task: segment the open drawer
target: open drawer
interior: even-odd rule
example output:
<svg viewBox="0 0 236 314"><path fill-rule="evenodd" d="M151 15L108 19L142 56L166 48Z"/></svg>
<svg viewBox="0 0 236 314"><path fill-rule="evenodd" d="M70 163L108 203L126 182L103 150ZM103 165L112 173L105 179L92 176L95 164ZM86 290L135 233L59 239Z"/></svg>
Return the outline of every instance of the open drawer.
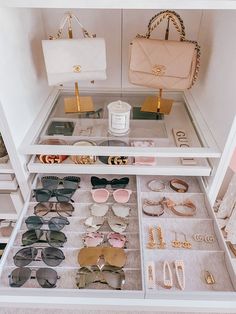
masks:
<svg viewBox="0 0 236 314"><path fill-rule="evenodd" d="M6 302L20 302L26 304L48 304L61 307L74 306L79 304L88 308L131 311L150 310L176 311L176 307L181 311L188 311L192 310L209 313L215 311L230 313L235 311L236 305L235 295L236 284L235 273L232 265L233 261L229 253L215 220L214 215L206 197L203 193L199 181L194 177L181 177L188 185L188 193L177 193L169 188L169 181L174 177L154 177L158 180L164 181L163 190L158 192L150 191L147 183L155 178L151 176L129 176L129 184L127 188L133 191L127 204L130 208L129 225L124 233L128 240L125 250L127 260L124 267L125 277L125 284L121 290L114 290L105 285L100 284L83 289L78 289L76 285L76 276L79 266L77 259L78 252L83 246L82 236L87 232L83 221L90 215L90 208L93 203L90 191L91 187L89 175L80 175L81 180L80 187L73 196L73 205L75 209L72 216L68 218L71 223L62 230L66 235L67 241L62 249L66 258L56 269L59 278L55 289L44 289L39 286L36 280L30 279L20 288L9 287L9 275L14 268L13 256L22 248L21 243L22 234L27 230L25 222L26 217L34 214L35 200L32 192L19 218L15 229L5 251L1 262L0 291L0 298ZM196 213L190 217L181 217L173 213L169 208L164 210L163 215L156 217L146 216L142 210L144 199L158 201L164 197L168 198L178 204L188 199L196 205ZM166 245L165 249L147 249L149 225L156 227L161 225ZM174 260L182 260L185 268L185 287L183 291L179 288L173 264ZM173 285L170 290L163 287L163 261L169 261L173 277ZM153 289L148 289L148 277L147 264L150 260L154 264L156 276ZM184 234L191 245L191 249L175 248L171 245L176 233L180 241L185 241L181 238ZM206 242L198 242L193 239L195 233L212 235L214 240L210 243ZM214 276L215 284L207 284L204 278L203 271L208 271ZM33 261L28 267L36 270L40 267L46 267L42 261ZM42 175L37 175L33 186L39 188ZM114 201L110 194L107 204L111 207ZM101 230L105 233L109 232L108 226L104 225ZM110 180L114 178L111 174L104 177ZM115 178L122 178L116 174Z"/></svg>

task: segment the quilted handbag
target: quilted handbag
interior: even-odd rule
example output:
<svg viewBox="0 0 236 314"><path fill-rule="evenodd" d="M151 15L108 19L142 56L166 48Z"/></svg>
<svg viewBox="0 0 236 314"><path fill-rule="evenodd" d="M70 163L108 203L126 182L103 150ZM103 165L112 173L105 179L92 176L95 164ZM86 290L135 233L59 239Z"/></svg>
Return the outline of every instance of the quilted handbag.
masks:
<svg viewBox="0 0 236 314"><path fill-rule="evenodd" d="M106 51L105 40L102 38L95 38L87 32L79 21L77 17L69 13L62 22L56 37L50 37L50 40L43 40L42 43L44 57L47 73L49 85L54 85L82 80L106 80ZM63 30L67 22L71 23L71 18L74 17L81 27L83 32L84 38L78 39L74 39L70 38L66 39L61 38ZM69 33L73 31L69 28Z"/></svg>
<svg viewBox="0 0 236 314"><path fill-rule="evenodd" d="M159 13L150 20L147 33L143 36L139 35L131 42L131 50L129 70L129 81L133 84L157 89L178 90L184 90L192 87L197 78L200 64L200 48L197 42L191 41L185 39L185 29L182 18L174 11L167 10ZM166 18L168 19L168 27L169 25L169 21L173 22L176 29L180 35L180 41L169 40L150 39L151 32ZM167 28L166 39L168 36L169 27Z"/></svg>

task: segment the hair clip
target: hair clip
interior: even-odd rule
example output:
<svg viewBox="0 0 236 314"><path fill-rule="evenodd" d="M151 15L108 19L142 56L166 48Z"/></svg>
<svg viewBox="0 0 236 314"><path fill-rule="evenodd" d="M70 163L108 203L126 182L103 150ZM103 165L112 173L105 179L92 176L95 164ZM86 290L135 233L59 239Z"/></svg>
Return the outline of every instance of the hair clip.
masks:
<svg viewBox="0 0 236 314"><path fill-rule="evenodd" d="M174 263L176 275L178 284L181 290L184 290L185 288L185 276L184 261L182 260L176 260Z"/></svg>
<svg viewBox="0 0 236 314"><path fill-rule="evenodd" d="M155 287L155 268L154 263L153 261L149 261L147 264L147 288L150 289L154 289Z"/></svg>
<svg viewBox="0 0 236 314"><path fill-rule="evenodd" d="M148 235L148 240L147 247L148 249L152 249L156 248L157 242L156 244L154 233L154 228L153 226L149 226Z"/></svg>
<svg viewBox="0 0 236 314"><path fill-rule="evenodd" d="M164 287L168 289L172 288L173 286L173 278L171 269L169 263L166 261L164 261L163 268L163 279Z"/></svg>
<svg viewBox="0 0 236 314"><path fill-rule="evenodd" d="M204 275L206 283L210 285L215 284L215 280L213 275L208 271L207 272L206 270Z"/></svg>

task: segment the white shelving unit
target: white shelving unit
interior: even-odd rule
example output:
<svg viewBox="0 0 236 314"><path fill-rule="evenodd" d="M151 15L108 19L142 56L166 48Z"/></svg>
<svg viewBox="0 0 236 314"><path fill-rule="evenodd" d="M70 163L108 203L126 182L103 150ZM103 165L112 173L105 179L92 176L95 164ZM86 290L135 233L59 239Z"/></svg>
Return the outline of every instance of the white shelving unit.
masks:
<svg viewBox="0 0 236 314"><path fill-rule="evenodd" d="M0 35L5 62L0 63L0 80L2 84L0 114L0 125L8 148L12 166L8 165L2 168L2 174L15 174L25 200L29 192L29 173L86 174L119 174L160 175L180 176L185 175L198 177L202 193L205 193L210 213L224 176L231 156L236 144L236 122L234 98L236 64L235 66L236 43L233 39L236 17L236 1L226 0L160 0L154 1L116 0L112 1L106 0L47 0L3 0L0 5L0 18L4 28ZM148 150L142 149L109 147L105 152L100 146L83 149L71 145L61 146L52 146L38 145L38 140L49 137L42 133L51 119L62 117L53 115L55 108L62 108L60 104L61 89L48 87L41 47L41 41L57 31L59 21L62 13L72 7L89 30L95 30L98 36L104 37L107 43L108 67L108 78L107 82L82 83L80 89L83 94L134 93L139 96L145 93L153 93L157 91L140 89L129 84L127 75L128 63L128 49L130 41L139 33L144 33L149 20L160 8L177 9L186 23L188 39L197 40L202 48L200 76L193 89L182 93L173 93L176 105L175 116L165 118L169 140L173 126L187 128L195 147L187 149L175 148L172 142L167 146L163 140L156 148ZM107 311L117 310L142 311L154 311L207 312L236 313L235 292L215 291L189 291L185 292L165 291L152 300L128 295L124 291L117 297L110 293L79 293L75 290L58 289L47 291L47 295L40 289L22 289L18 290L14 289L0 289L0 300L9 306L18 304L35 307L44 305L65 308L101 309ZM79 166L74 164L68 159L62 164L45 165L38 162L36 155L41 153L46 154L66 154L73 155L80 154L109 155L125 153L129 156L154 156L158 159L155 167L143 166L109 166L100 164ZM232 265L236 263L230 256L218 227L214 224L214 228L226 267L235 290L236 285ZM0 268L6 261L28 206L27 201L10 240ZM197 166L184 166L180 164L180 157L195 157L198 162ZM7 205L20 199L16 192L12 192L11 199L4 200ZM22 206L18 206L16 212L9 214L17 218ZM16 37L18 56L15 59ZM5 216L5 212L0 210L0 218ZM215 219L212 213L211 220Z"/></svg>

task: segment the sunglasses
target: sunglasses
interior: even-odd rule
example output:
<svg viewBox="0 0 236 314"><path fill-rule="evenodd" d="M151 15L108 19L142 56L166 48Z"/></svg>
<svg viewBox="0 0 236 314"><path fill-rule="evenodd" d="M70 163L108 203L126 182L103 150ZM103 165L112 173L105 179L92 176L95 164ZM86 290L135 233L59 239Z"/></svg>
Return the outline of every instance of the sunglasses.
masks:
<svg viewBox="0 0 236 314"><path fill-rule="evenodd" d="M95 247L99 245L100 245L106 241L113 247L122 248L124 247L127 241L126 236L119 233L113 232L108 233L105 237L105 234L98 232L90 232L92 233L87 233L83 238L84 246L89 247Z"/></svg>
<svg viewBox="0 0 236 314"><path fill-rule="evenodd" d="M67 188L59 189L52 190L43 188L38 188L40 189L34 189L34 197L35 197L37 202L45 202L49 201L51 197L56 197L57 201L60 202L65 202L74 201L72 200L71 199L72 195L75 193L76 189L71 189Z"/></svg>
<svg viewBox="0 0 236 314"><path fill-rule="evenodd" d="M76 284L79 289L85 288L86 287L93 283L99 282L105 284L114 289L120 290L123 286L125 282L125 274L123 270L121 268L107 265L108 266L104 266L101 270L96 266L88 267L90 268L84 267L80 268L77 273L76 278Z"/></svg>
<svg viewBox="0 0 236 314"><path fill-rule="evenodd" d="M106 247L86 247L88 248L83 248L79 250L78 257L78 262L81 267L85 266L86 267L95 265L100 266L101 264L100 265L101 260L104 260L105 264L103 265L108 264L112 266L121 267L125 265L127 257L125 253L124 249L120 248Z"/></svg>
<svg viewBox="0 0 236 314"><path fill-rule="evenodd" d="M63 217L72 216L72 211L73 213L74 209L73 205L67 202L39 202L34 208L34 214L41 217L46 215L51 212L56 212L59 216Z"/></svg>
<svg viewBox="0 0 236 314"><path fill-rule="evenodd" d="M128 205L118 204L120 203L116 203L111 206L111 207L113 214L118 217L122 217L124 218L130 215L130 208ZM109 206L106 204L99 204L95 203L90 207L91 213L94 216L101 217L106 215L109 209Z"/></svg>
<svg viewBox="0 0 236 314"><path fill-rule="evenodd" d="M40 268L36 271L35 276L31 276L34 270L27 267L20 267L15 269L14 269L9 276L9 285L12 287L20 287L25 284L27 280L31 278L34 279L36 278L39 284L42 288L52 288L56 287L56 283L57 281L60 277L58 276L56 271L50 268Z"/></svg>
<svg viewBox="0 0 236 314"><path fill-rule="evenodd" d="M63 187L66 189L77 189L79 186L80 178L75 176L67 176L63 178L60 178L56 176L44 176L41 178L41 182L44 189L48 189L53 190L58 188L59 184L63 184Z"/></svg>
<svg viewBox="0 0 236 314"><path fill-rule="evenodd" d="M50 266L54 267L59 265L65 258L64 254L60 249L52 247L40 248L28 247L20 250L15 254L13 258L15 265L19 267L23 267L29 264L33 261L42 261L49 266ZM41 250L41 259L37 259L37 255L40 250Z"/></svg>
<svg viewBox="0 0 236 314"><path fill-rule="evenodd" d="M25 246L30 245L34 243L48 243L50 246L55 247L59 247L63 246L67 239L64 233L60 231L43 230L39 229L41 230L29 230L25 232L22 236L22 245ZM45 237L45 240L40 238Z"/></svg>
<svg viewBox="0 0 236 314"><path fill-rule="evenodd" d="M25 221L26 225L29 230L37 230L41 228L44 224L47 224L50 230L58 231L64 228L65 226L70 224L67 218L65 217L53 217L49 220L46 220L41 217L35 216L29 216Z"/></svg>
<svg viewBox="0 0 236 314"><path fill-rule="evenodd" d="M109 197L110 193L114 194L113 195L114 200L118 203L127 203L129 200L130 196L132 193L132 191L127 189L118 189L112 192L109 192L107 189L101 188L102 189L97 189L91 190L93 200L98 203L103 203L107 201Z"/></svg>
<svg viewBox="0 0 236 314"><path fill-rule="evenodd" d="M89 216L84 222L84 223L87 227L87 232L94 232L99 230L105 223L107 221L108 224L112 231L119 233L121 233L125 231L128 225L128 221L121 217L111 216L113 217L103 217Z"/></svg>
<svg viewBox="0 0 236 314"><path fill-rule="evenodd" d="M92 176L91 179L91 183L94 189L100 188L104 188L108 185L110 185L112 189L124 188L128 185L129 181L129 179L128 177L124 177L119 179L114 179L110 181L105 178L99 178L95 176Z"/></svg>

